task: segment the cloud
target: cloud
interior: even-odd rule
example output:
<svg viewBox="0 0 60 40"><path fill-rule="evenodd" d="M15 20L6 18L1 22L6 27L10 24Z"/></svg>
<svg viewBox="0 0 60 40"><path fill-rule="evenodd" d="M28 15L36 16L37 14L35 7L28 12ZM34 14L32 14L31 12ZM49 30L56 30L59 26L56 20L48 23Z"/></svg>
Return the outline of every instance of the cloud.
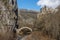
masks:
<svg viewBox="0 0 60 40"><path fill-rule="evenodd" d="M60 5L60 0L39 0L37 3L37 5L42 7L46 6L51 8L55 8Z"/></svg>

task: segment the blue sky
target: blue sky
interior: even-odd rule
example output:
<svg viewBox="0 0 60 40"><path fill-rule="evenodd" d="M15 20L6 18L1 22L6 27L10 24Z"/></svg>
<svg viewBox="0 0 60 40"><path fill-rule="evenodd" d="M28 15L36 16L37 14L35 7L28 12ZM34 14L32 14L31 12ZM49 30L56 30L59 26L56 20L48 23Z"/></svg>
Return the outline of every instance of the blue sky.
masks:
<svg viewBox="0 0 60 40"><path fill-rule="evenodd" d="M17 0L19 10L20 9L26 9L31 10L35 10L39 11L40 9L40 8L37 4L38 0Z"/></svg>

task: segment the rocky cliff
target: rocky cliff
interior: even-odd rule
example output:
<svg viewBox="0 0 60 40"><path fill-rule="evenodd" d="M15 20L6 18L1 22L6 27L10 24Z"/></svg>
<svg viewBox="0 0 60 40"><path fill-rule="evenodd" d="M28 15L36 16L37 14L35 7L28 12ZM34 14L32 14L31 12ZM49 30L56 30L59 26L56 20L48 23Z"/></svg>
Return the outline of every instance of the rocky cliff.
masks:
<svg viewBox="0 0 60 40"><path fill-rule="evenodd" d="M14 40L13 38L14 34L13 36L13 30L15 26L15 19L13 19L17 16L16 15L14 12L13 10L12 12L13 8L14 4L13 6L11 2L12 0L0 0L0 40ZM14 2L15 1L13 1L13 2ZM10 38L11 36L11 39Z"/></svg>

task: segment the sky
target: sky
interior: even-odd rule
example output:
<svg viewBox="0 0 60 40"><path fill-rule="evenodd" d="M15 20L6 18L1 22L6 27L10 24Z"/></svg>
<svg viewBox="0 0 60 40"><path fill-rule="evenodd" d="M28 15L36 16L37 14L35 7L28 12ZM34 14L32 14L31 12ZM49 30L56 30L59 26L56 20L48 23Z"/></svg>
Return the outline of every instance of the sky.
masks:
<svg viewBox="0 0 60 40"><path fill-rule="evenodd" d="M18 6L19 9L23 9L34 10L38 10L38 11L45 6L51 8L55 9L57 7L60 5L60 0L17 0Z"/></svg>
<svg viewBox="0 0 60 40"><path fill-rule="evenodd" d="M54 9L60 5L60 0L39 0L37 3L37 5L42 7L46 6L50 8L54 8Z"/></svg>
<svg viewBox="0 0 60 40"><path fill-rule="evenodd" d="M37 5L38 0L17 0L19 10L20 9L26 9L31 10L35 10L39 11L40 10L40 6Z"/></svg>

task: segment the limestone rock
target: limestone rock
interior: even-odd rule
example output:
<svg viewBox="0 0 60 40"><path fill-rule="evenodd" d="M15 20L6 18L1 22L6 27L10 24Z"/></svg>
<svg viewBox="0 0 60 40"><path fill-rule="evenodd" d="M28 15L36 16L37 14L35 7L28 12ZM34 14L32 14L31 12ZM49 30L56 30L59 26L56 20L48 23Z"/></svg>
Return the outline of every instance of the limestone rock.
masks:
<svg viewBox="0 0 60 40"><path fill-rule="evenodd" d="M0 0L0 40L12 40L12 37L13 37L13 29L15 24L15 20L14 17L15 17L15 13L14 12L12 12L12 9L11 10L9 9L10 6L8 2L8 0ZM9 37L11 37L11 39ZM6 3L6 6L5 3ZM8 5L7 5L8 4ZM11 7L12 8L12 7Z"/></svg>

